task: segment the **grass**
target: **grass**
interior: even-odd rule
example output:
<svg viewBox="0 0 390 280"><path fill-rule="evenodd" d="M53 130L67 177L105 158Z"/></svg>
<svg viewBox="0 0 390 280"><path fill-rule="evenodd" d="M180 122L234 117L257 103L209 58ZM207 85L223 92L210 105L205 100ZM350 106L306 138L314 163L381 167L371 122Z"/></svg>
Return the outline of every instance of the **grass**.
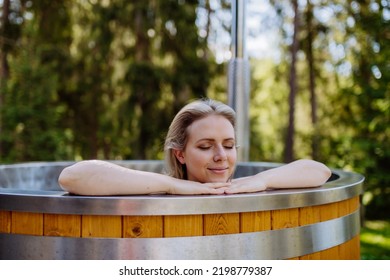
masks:
<svg viewBox="0 0 390 280"><path fill-rule="evenodd" d="M361 239L361 260L390 260L390 221L365 221L361 230L360 241Z"/></svg>

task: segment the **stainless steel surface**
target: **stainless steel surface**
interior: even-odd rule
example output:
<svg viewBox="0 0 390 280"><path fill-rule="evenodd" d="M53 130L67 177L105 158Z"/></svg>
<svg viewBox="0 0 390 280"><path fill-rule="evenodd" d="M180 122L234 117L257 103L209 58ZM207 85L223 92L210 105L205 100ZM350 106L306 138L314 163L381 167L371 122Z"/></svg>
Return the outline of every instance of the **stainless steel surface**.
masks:
<svg viewBox="0 0 390 280"><path fill-rule="evenodd" d="M249 107L250 83L249 79L250 75L250 68L249 61L241 58L237 58L230 61L229 66L229 104L236 112L236 139L239 146L237 153L238 160L244 162L249 161L249 131L250 127L249 122Z"/></svg>
<svg viewBox="0 0 390 280"><path fill-rule="evenodd" d="M281 190L275 190L249 194L225 195L218 196L210 195L195 195L191 196L169 195L115 196L98 197L94 196L79 196L71 195L61 190L57 182L58 176L63 168L72 162L61 162L59 163L37 163L14 165L6 165L0 166L0 210L48 213L80 214L121 215L177 215L223 213L234 213L302 207L330 203L347 199L362 194L364 177L356 173L333 170L335 179L318 188ZM236 177L247 176L279 165L272 163L252 162L238 164ZM162 170L162 163L158 161L122 161L116 163L132 168L158 172Z"/></svg>
<svg viewBox="0 0 390 280"><path fill-rule="evenodd" d="M246 58L246 14L247 0L232 0L231 3L232 20L231 33L231 41L232 39L231 48L232 56L235 58Z"/></svg>
<svg viewBox="0 0 390 280"><path fill-rule="evenodd" d="M74 238L5 234L0 234L0 259L161 259L276 259L285 259L304 255L316 252L342 244L359 234L360 229L359 210L346 216L331 220L300 227L277 230L248 233L208 236L165 238Z"/></svg>
<svg viewBox="0 0 390 280"><path fill-rule="evenodd" d="M232 8L232 19L231 36L232 40L231 47L232 58L229 64L228 83L228 93L229 105L236 111L237 117L236 116L237 123L236 127L237 143L240 147L238 150L238 160L244 162L249 161L249 105L250 83L250 67L246 51L246 8L247 0L235 0L231 2Z"/></svg>

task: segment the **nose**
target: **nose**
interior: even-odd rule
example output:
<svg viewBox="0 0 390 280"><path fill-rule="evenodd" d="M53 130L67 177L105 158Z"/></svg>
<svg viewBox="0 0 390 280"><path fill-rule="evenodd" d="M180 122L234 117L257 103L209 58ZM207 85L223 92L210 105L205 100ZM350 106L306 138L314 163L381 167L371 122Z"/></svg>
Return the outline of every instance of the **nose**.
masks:
<svg viewBox="0 0 390 280"><path fill-rule="evenodd" d="M218 162L216 161L223 161L227 159L227 155L225 149L224 150L223 146L219 145L215 147L214 160L214 161Z"/></svg>

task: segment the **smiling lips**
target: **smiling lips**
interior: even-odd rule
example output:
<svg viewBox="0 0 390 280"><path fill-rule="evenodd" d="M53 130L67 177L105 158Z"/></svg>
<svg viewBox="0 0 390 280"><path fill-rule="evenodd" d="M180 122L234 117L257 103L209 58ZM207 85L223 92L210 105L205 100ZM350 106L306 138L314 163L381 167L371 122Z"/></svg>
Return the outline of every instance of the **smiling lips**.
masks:
<svg viewBox="0 0 390 280"><path fill-rule="evenodd" d="M230 168L226 167L218 167L214 168L209 168L207 169L214 173L221 174L222 174L228 170Z"/></svg>

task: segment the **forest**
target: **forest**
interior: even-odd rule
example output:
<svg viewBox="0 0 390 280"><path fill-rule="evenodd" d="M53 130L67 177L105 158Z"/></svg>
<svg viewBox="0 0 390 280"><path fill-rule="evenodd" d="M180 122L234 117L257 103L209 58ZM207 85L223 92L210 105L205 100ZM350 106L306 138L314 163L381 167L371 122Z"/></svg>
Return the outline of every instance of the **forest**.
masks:
<svg viewBox="0 0 390 280"><path fill-rule="evenodd" d="M208 97L227 102L227 70L230 57L231 0L150 0L146 1L100 0L0 0L0 164L33 161L70 161L95 158L108 160L163 159L162 147L166 131L173 117L183 105L196 98ZM250 161L287 162L300 158L310 158L323 162L332 168L356 172L365 175L365 192L362 199L367 219L389 219L390 203L390 1L384 0L248 0L248 46L250 66ZM261 37L264 45L249 44ZM270 52L262 47L268 44Z"/></svg>

